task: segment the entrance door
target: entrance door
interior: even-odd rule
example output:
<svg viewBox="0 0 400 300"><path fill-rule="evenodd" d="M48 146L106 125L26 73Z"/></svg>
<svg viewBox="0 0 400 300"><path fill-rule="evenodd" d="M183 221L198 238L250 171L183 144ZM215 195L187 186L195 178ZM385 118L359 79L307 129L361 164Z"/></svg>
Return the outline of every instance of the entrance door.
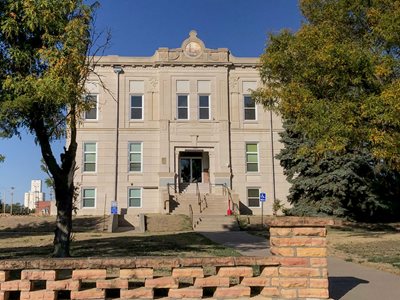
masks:
<svg viewBox="0 0 400 300"><path fill-rule="evenodd" d="M202 182L202 160L201 158L197 158L183 157L185 158L180 158L180 179L182 183L187 183Z"/></svg>

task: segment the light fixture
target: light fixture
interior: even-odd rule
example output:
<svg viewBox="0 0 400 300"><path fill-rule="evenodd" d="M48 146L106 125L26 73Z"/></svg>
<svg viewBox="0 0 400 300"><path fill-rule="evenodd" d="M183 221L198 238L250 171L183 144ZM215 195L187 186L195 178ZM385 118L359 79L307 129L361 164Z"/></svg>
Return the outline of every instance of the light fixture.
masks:
<svg viewBox="0 0 400 300"><path fill-rule="evenodd" d="M121 66L119 65L115 65L114 64L113 69L116 74L120 74L123 73L123 70Z"/></svg>

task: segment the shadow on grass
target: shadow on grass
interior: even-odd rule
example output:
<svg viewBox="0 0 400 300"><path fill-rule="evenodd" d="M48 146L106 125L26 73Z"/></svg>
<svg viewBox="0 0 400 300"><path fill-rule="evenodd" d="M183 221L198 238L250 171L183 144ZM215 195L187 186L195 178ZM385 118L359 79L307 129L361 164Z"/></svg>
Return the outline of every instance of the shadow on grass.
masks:
<svg viewBox="0 0 400 300"><path fill-rule="evenodd" d="M197 256L239 256L239 253L229 248L214 243L199 234L191 232L183 233L149 236L132 236L106 237L73 241L71 247L71 254L75 257L89 257L93 256L100 257L121 257L126 256L130 257L143 256L178 256L182 257ZM1 248L0 259L8 259L34 257L48 257L52 250L52 245L40 246L34 246L12 247L11 244L9 248Z"/></svg>
<svg viewBox="0 0 400 300"><path fill-rule="evenodd" d="M29 217L12 216L2 220L2 227L0 230L0 235L2 238L8 236L13 237L34 236L43 235L43 233L53 233L56 227L55 217L35 217L27 216ZM109 216L105 217L73 217L73 232L86 232L101 231L107 225ZM12 236L8 234L12 232Z"/></svg>

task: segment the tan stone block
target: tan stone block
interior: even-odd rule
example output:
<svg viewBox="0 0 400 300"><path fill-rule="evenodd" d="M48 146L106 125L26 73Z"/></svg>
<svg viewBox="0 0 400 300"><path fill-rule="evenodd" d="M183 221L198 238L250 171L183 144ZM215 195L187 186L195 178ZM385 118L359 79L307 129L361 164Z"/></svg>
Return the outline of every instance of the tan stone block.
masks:
<svg viewBox="0 0 400 300"><path fill-rule="evenodd" d="M106 279L106 270L104 269L79 269L77 270L73 270L72 277L72 279L76 280L81 279L89 279L93 280L98 279Z"/></svg>
<svg viewBox="0 0 400 300"><path fill-rule="evenodd" d="M280 258L279 261L282 267L283 266L297 266L308 267L310 263L310 259L309 258L299 257L283 257L285 258Z"/></svg>
<svg viewBox="0 0 400 300"><path fill-rule="evenodd" d="M297 248L296 250L297 256L302 257L326 257L327 255L327 249L324 247L319 248L315 248L309 247L311 248Z"/></svg>
<svg viewBox="0 0 400 300"><path fill-rule="evenodd" d="M310 258L310 266L313 267L327 267L328 263L327 262L327 258Z"/></svg>
<svg viewBox="0 0 400 300"><path fill-rule="evenodd" d="M270 252L272 253L270 254L281 256L287 256L292 257L290 256L295 256L295 253L294 248L288 247L271 247Z"/></svg>
<svg viewBox="0 0 400 300"><path fill-rule="evenodd" d="M148 288L178 288L178 282L175 278L169 277L159 277L161 278L156 278L152 279L148 278L145 280L145 287Z"/></svg>
<svg viewBox="0 0 400 300"><path fill-rule="evenodd" d="M313 288L309 288L307 289L298 289L298 297L301 298L316 298L325 299L329 298L329 294L328 289L321 289Z"/></svg>
<svg viewBox="0 0 400 300"><path fill-rule="evenodd" d="M0 300L9 300L9 292L1 291L0 292Z"/></svg>
<svg viewBox="0 0 400 300"><path fill-rule="evenodd" d="M56 292L55 291L39 290L37 291L32 291L28 292L26 291L22 291L20 295L20 300L56 300L57 298Z"/></svg>
<svg viewBox="0 0 400 300"><path fill-rule="evenodd" d="M129 279L133 278L142 279L149 278L153 278L153 276L154 272L152 268L138 268L136 269L121 269L120 272L120 278L123 279Z"/></svg>
<svg viewBox="0 0 400 300"><path fill-rule="evenodd" d="M230 282L229 277L209 276L210 277L200 278L196 278L194 284L195 287L229 287Z"/></svg>
<svg viewBox="0 0 400 300"><path fill-rule="evenodd" d="M299 227L292 229L292 234L295 236L316 236L325 237L327 232L326 228L319 227L315 228L309 227L311 228L303 227L305 228Z"/></svg>
<svg viewBox="0 0 400 300"><path fill-rule="evenodd" d="M54 270L22 270L21 275L21 279L24 280L55 280L56 278L56 271Z"/></svg>
<svg viewBox="0 0 400 300"><path fill-rule="evenodd" d="M279 275L286 277L316 277L321 275L319 269L313 268L292 267L282 267L280 268L279 269Z"/></svg>
<svg viewBox="0 0 400 300"><path fill-rule="evenodd" d="M329 284L328 279L318 279L310 278L310 287L313 288L328 288Z"/></svg>
<svg viewBox="0 0 400 300"><path fill-rule="evenodd" d="M292 288L303 287L307 287L308 282L307 279L308 278L279 278L279 286L285 288Z"/></svg>
<svg viewBox="0 0 400 300"><path fill-rule="evenodd" d="M271 283L271 279L266 277L245 277L240 283L241 285L246 286L270 286Z"/></svg>
<svg viewBox="0 0 400 300"><path fill-rule="evenodd" d="M246 297L250 297L251 291L250 287L248 287L237 285L238 286L228 287L217 287L214 293L214 297L217 298L231 298Z"/></svg>
<svg viewBox="0 0 400 300"><path fill-rule="evenodd" d="M120 299L153 299L154 297L154 293L153 289L146 288L142 287L134 289L126 290L128 289L121 289L120 294Z"/></svg>
<svg viewBox="0 0 400 300"><path fill-rule="evenodd" d="M0 282L3 282L9 280L9 276L10 272L8 271L0 271Z"/></svg>
<svg viewBox="0 0 400 300"><path fill-rule="evenodd" d="M326 238L318 237L312 237L311 240L311 245L309 246L322 247L326 247L327 245L327 240Z"/></svg>
<svg viewBox="0 0 400 300"><path fill-rule="evenodd" d="M169 288L168 297L173 298L185 298L183 299L192 298L202 298L203 294L203 290L202 288L198 288L188 287L190 288L171 289L170 290Z"/></svg>
<svg viewBox="0 0 400 300"><path fill-rule="evenodd" d="M268 277L277 276L278 276L279 272L278 271L278 267L264 267L261 272L260 276Z"/></svg>
<svg viewBox="0 0 400 300"><path fill-rule="evenodd" d="M183 277L204 277L204 275L203 268L199 267L197 268L174 268L172 272L172 277L176 278Z"/></svg>
<svg viewBox="0 0 400 300"><path fill-rule="evenodd" d="M271 278L271 286L276 287L280 286L279 285L279 277L273 277L275 278Z"/></svg>
<svg viewBox="0 0 400 300"><path fill-rule="evenodd" d="M270 242L271 244L271 246L283 247L298 246L310 246L311 244L311 238L307 237L280 237L278 238L271 238Z"/></svg>
<svg viewBox="0 0 400 300"><path fill-rule="evenodd" d="M102 280L97 280L96 283L96 288L101 289L128 289L129 284L127 279L123 279L117 278L118 279Z"/></svg>
<svg viewBox="0 0 400 300"><path fill-rule="evenodd" d="M270 229L270 234L271 238L277 236L291 236L292 234L292 228L285 228L273 227L271 228Z"/></svg>
<svg viewBox="0 0 400 300"><path fill-rule="evenodd" d="M89 290L77 291L71 291L71 299L84 299L82 300L91 299L104 299L105 297L105 291L103 290L91 289L87 289Z"/></svg>
<svg viewBox="0 0 400 300"><path fill-rule="evenodd" d="M253 269L250 267L223 267L219 268L217 275L223 277L252 277L253 275Z"/></svg>
<svg viewBox="0 0 400 300"><path fill-rule="evenodd" d="M261 292L260 294L263 296L268 297L278 297L280 296L280 292L278 288L276 287L264 287Z"/></svg>
<svg viewBox="0 0 400 300"><path fill-rule="evenodd" d="M64 279L66 280L47 281L46 284L46 289L55 291L64 290L78 291L80 288L80 280Z"/></svg>
<svg viewBox="0 0 400 300"><path fill-rule="evenodd" d="M286 299L295 299L299 298L297 296L297 289L282 289L280 290L281 296L281 298Z"/></svg>
<svg viewBox="0 0 400 300"><path fill-rule="evenodd" d="M4 291L30 291L32 286L31 282L28 280L11 280L13 281L8 281L1 283L1 290Z"/></svg>
<svg viewBox="0 0 400 300"><path fill-rule="evenodd" d="M328 278L328 269L326 268L322 268L320 269L321 271L321 277L324 278Z"/></svg>

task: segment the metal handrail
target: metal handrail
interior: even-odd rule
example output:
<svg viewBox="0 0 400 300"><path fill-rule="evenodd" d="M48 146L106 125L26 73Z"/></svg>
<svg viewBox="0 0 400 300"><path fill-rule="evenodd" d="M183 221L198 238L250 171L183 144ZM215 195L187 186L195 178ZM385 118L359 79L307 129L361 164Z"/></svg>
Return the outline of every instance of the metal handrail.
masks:
<svg viewBox="0 0 400 300"><path fill-rule="evenodd" d="M226 196L227 196L227 213L228 215L234 213L232 214L237 215L239 212L239 208L238 204L233 201L232 194L230 188L225 184L213 184L210 182L209 181L210 192L211 194L212 186L218 187L216 186L218 186L222 188L223 195Z"/></svg>
<svg viewBox="0 0 400 300"><path fill-rule="evenodd" d="M232 196L231 191L226 184L222 184L224 192L227 196L228 205L227 214L229 215L233 213L234 215L238 214L239 208L238 210L238 205L234 202Z"/></svg>
<svg viewBox="0 0 400 300"><path fill-rule="evenodd" d="M196 192L197 200L199 208L199 212L202 213L203 209L202 208L202 202L199 186L198 182L196 182Z"/></svg>
<svg viewBox="0 0 400 300"><path fill-rule="evenodd" d="M170 201L170 197L173 196L176 202L180 202L178 200L176 189L176 185L175 184L167 183L167 187L168 195L169 196L168 199L164 200L164 211L167 207L167 203L171 202ZM171 187L173 187L173 191L171 194Z"/></svg>
<svg viewBox="0 0 400 300"><path fill-rule="evenodd" d="M191 204L189 204L189 216L191 221L192 227L193 230L194 228L194 222L193 209Z"/></svg>

